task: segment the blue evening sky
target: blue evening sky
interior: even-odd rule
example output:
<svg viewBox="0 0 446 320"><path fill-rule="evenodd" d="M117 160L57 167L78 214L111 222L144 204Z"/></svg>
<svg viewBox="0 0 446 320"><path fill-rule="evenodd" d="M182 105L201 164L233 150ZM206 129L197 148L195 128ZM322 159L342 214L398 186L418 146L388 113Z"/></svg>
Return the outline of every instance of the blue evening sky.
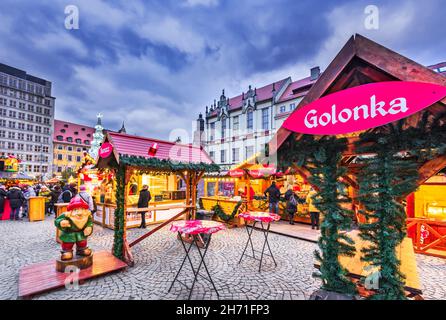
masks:
<svg viewBox="0 0 446 320"><path fill-rule="evenodd" d="M225 89L230 96L238 95L250 85L257 87L290 76L295 80L309 75L309 68L319 65L323 70L352 34L360 33L425 65L446 61L445 21L445 2L440 0L410 1L397 0L389 1L251 0L222 0L106 1L96 0L74 1L48 0L32 1L0 0L0 62L25 70L31 74L53 82L53 94L56 98L56 118L94 126L98 111L104 114L103 122L107 128L118 130L124 119L128 133L172 140L183 131L191 132L193 120ZM371 3L379 8L379 30L367 30L364 25L364 9ZM79 8L79 30L65 29L65 6L73 4Z"/></svg>

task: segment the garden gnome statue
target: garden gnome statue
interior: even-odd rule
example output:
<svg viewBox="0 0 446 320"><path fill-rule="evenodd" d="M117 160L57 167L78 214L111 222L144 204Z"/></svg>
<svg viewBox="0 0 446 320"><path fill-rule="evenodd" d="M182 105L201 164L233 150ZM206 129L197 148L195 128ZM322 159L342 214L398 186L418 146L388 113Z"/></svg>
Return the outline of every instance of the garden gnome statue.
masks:
<svg viewBox="0 0 446 320"><path fill-rule="evenodd" d="M93 230L93 221L91 211L89 210L89 206L83 199L77 196L72 199L67 207L67 212L65 212L55 219L55 225L61 232L59 237L62 243L61 260L65 261L73 259L73 248L76 244L76 255L86 257L91 256L92 252L87 245L87 237L91 235Z"/></svg>

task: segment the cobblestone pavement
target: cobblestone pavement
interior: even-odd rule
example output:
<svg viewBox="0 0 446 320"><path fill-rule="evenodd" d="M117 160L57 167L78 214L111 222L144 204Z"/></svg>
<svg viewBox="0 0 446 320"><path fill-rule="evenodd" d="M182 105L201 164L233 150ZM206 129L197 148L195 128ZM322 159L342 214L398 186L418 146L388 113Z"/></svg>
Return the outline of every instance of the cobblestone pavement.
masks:
<svg viewBox="0 0 446 320"><path fill-rule="evenodd" d="M316 244L270 233L270 244L278 265L275 268L270 258L266 257L262 273L258 272L258 262L247 257L238 265L238 261L247 237L245 229L228 229L214 235L206 259L209 270L220 294L220 299L307 299L320 285L320 281L312 277L314 259L313 254ZM75 290L62 289L33 297L37 299L187 299L189 293L177 282L169 294L168 289L184 256L184 251L175 235L166 228L151 236L133 248L135 266L124 271L87 281ZM17 299L19 269L24 266L57 258L59 247L55 240L55 231L51 218L41 222L20 222L0 221L0 299ZM446 261L438 258L416 255L425 299L446 299ZM90 239L90 245L93 250L108 250L112 247L113 231L96 226L94 234ZM217 296L205 280L200 280L196 283L192 299L217 299ZM134 228L127 233L130 240L144 232ZM192 282L189 274L182 272L181 276L189 286ZM255 246L260 246L262 233L257 232L254 241Z"/></svg>

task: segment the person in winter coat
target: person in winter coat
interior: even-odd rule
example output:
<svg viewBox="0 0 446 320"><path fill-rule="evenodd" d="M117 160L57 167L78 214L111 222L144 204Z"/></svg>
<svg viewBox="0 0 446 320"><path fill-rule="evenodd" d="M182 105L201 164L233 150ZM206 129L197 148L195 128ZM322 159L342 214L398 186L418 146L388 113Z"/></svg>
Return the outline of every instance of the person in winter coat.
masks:
<svg viewBox="0 0 446 320"><path fill-rule="evenodd" d="M307 196L307 202L309 206L309 210L311 219L311 225L312 229L316 229L319 230L319 225L320 213L319 211L314 204L314 202L313 197L318 193L312 188L311 187L310 191Z"/></svg>
<svg viewBox="0 0 446 320"><path fill-rule="evenodd" d="M69 203L74 196L70 188L70 186L66 185L65 185L62 192L59 196L58 201L60 203Z"/></svg>
<svg viewBox="0 0 446 320"><path fill-rule="evenodd" d="M292 187L291 185L286 192L284 196L286 201L286 210L289 216L289 223L293 225L294 225L294 216L297 211L298 205L298 199L297 195L293 192Z"/></svg>
<svg viewBox="0 0 446 320"><path fill-rule="evenodd" d="M10 220L21 220L20 216L19 218L20 209L23 204L25 200L23 193L20 188L16 187L18 186L14 186L9 189L9 190L7 194L7 198L9 199L11 209L11 213Z"/></svg>
<svg viewBox="0 0 446 320"><path fill-rule="evenodd" d="M5 200L7 196L7 192L5 187L4 185L0 185L0 219L2 218L4 211Z"/></svg>
<svg viewBox="0 0 446 320"><path fill-rule="evenodd" d="M137 206L139 207L137 208L147 208L151 199L151 195L148 189L148 186L146 185L145 184L140 192ZM141 224L139 228L146 228L146 224L145 217L146 212L141 212Z"/></svg>
<svg viewBox="0 0 446 320"><path fill-rule="evenodd" d="M269 212L274 213L278 214L279 212L280 191L276 185L275 181L273 181L270 187L267 188L264 193L265 196L268 196L269 204Z"/></svg>
<svg viewBox="0 0 446 320"><path fill-rule="evenodd" d="M22 217L26 217L29 213L29 199L36 196L36 194L33 187L31 186L27 186L27 187L23 193L24 195L25 200L22 207Z"/></svg>
<svg viewBox="0 0 446 320"><path fill-rule="evenodd" d="M75 196L78 196L88 204L89 208L90 211L92 212L96 211L94 209L94 202L92 196L88 193L85 185L81 185L79 189L79 193Z"/></svg>
<svg viewBox="0 0 446 320"><path fill-rule="evenodd" d="M40 190L39 195L40 197L44 197L45 199L45 211L47 215L48 215L52 214L49 212L49 205L51 198L51 192L48 187L44 186L42 186Z"/></svg>
<svg viewBox="0 0 446 320"><path fill-rule="evenodd" d="M59 197L61 193L61 189L59 185L55 185L53 189L54 190L51 190L49 205L49 214L54 213L56 212L55 207L55 205L58 201Z"/></svg>

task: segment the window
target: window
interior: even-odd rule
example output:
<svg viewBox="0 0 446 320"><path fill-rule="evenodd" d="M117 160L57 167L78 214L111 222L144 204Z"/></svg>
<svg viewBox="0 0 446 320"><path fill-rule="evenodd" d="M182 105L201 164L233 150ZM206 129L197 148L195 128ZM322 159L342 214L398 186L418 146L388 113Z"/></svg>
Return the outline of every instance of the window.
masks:
<svg viewBox="0 0 446 320"><path fill-rule="evenodd" d="M63 136L59 135L55 137L57 138L56 139L59 141L63 141Z"/></svg>
<svg viewBox="0 0 446 320"><path fill-rule="evenodd" d="M292 111L295 109L295 103L291 103L289 107L289 110Z"/></svg>
<svg viewBox="0 0 446 320"><path fill-rule="evenodd" d="M63 150L63 146L62 145L58 145L57 148L59 150Z"/></svg>
<svg viewBox="0 0 446 320"><path fill-rule="evenodd" d="M26 161L32 161L32 155L27 154L26 157Z"/></svg>
<svg viewBox="0 0 446 320"><path fill-rule="evenodd" d="M28 104L28 111L34 112L34 105Z"/></svg>
<svg viewBox="0 0 446 320"><path fill-rule="evenodd" d="M221 159L221 163L225 163L226 161L226 150L222 150L220 151Z"/></svg>
<svg viewBox="0 0 446 320"><path fill-rule="evenodd" d="M25 124L23 123L18 123L18 129L23 130L25 130Z"/></svg>
<svg viewBox="0 0 446 320"><path fill-rule="evenodd" d="M221 137L222 139L225 138L226 128L227 120L226 118L222 118L221 121Z"/></svg>
<svg viewBox="0 0 446 320"><path fill-rule="evenodd" d="M246 160L252 157L254 152L253 153L254 147L252 146L248 146L246 147L245 148L245 160Z"/></svg>
<svg viewBox="0 0 446 320"><path fill-rule="evenodd" d="M27 130L29 131L33 131L33 125L29 124L27 124Z"/></svg>
<svg viewBox="0 0 446 320"><path fill-rule="evenodd" d="M29 114L27 116L27 120L30 121L34 121L34 116Z"/></svg>
<svg viewBox="0 0 446 320"><path fill-rule="evenodd" d="M252 130L253 128L253 111L248 111L247 114L247 128L248 130Z"/></svg>
<svg viewBox="0 0 446 320"><path fill-rule="evenodd" d="M210 151L209 154L210 157L214 162L215 158L215 151Z"/></svg>
<svg viewBox="0 0 446 320"><path fill-rule="evenodd" d="M72 151L74 149L70 146L68 146L67 149L68 151Z"/></svg>
<svg viewBox="0 0 446 320"><path fill-rule="evenodd" d="M8 138L11 139L15 139L15 132L8 132Z"/></svg>
<svg viewBox="0 0 446 320"><path fill-rule="evenodd" d="M262 109L262 129L265 130L269 130L269 108L266 108Z"/></svg>
<svg viewBox="0 0 446 320"><path fill-rule="evenodd" d="M88 140L84 140L84 144L87 145L91 144L90 143L90 141Z"/></svg>
<svg viewBox="0 0 446 320"><path fill-rule="evenodd" d="M81 157L80 156L76 156L76 162L81 162Z"/></svg>
<svg viewBox="0 0 446 320"><path fill-rule="evenodd" d="M211 123L210 124L210 136L209 140L212 141L214 141L215 135L215 122Z"/></svg>
<svg viewBox="0 0 446 320"><path fill-rule="evenodd" d="M234 116L233 119L233 126L234 134L236 134L238 132L239 128L239 116Z"/></svg>
<svg viewBox="0 0 446 320"><path fill-rule="evenodd" d="M72 137L68 137L65 139L69 142L72 142L73 141Z"/></svg>
<svg viewBox="0 0 446 320"><path fill-rule="evenodd" d="M67 158L67 159L70 163L72 160L72 155L68 155Z"/></svg>
<svg viewBox="0 0 446 320"><path fill-rule="evenodd" d="M280 106L279 113L284 113L286 110L286 106Z"/></svg>
<svg viewBox="0 0 446 320"><path fill-rule="evenodd" d="M42 131L42 127L38 126L37 127L36 125L35 130L37 133L41 133Z"/></svg>
<svg viewBox="0 0 446 320"><path fill-rule="evenodd" d="M62 160L62 154L58 154L57 156L57 160Z"/></svg>
<svg viewBox="0 0 446 320"><path fill-rule="evenodd" d="M23 141L25 138L25 137L24 133L18 133L18 139Z"/></svg>
<svg viewBox="0 0 446 320"><path fill-rule="evenodd" d="M49 147L47 146L43 146L42 152L45 153L49 153Z"/></svg>
<svg viewBox="0 0 446 320"><path fill-rule="evenodd" d="M236 163L240 161L239 158L239 148L233 148L232 151L232 162Z"/></svg>
<svg viewBox="0 0 446 320"><path fill-rule="evenodd" d="M62 167L58 166L57 168L57 172L60 172L58 173L62 172Z"/></svg>
<svg viewBox="0 0 446 320"><path fill-rule="evenodd" d="M78 138L76 140L75 138L75 142L78 144L81 144L82 142L82 140Z"/></svg>

